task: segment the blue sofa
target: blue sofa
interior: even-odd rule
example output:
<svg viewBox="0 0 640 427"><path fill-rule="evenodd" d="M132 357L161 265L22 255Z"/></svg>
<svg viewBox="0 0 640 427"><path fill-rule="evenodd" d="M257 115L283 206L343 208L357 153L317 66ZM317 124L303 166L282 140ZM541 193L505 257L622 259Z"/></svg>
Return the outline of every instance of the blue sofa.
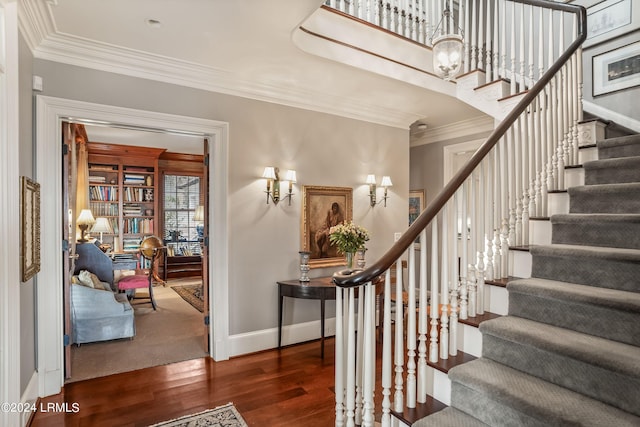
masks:
<svg viewBox="0 0 640 427"><path fill-rule="evenodd" d="M105 285L95 284L95 288L81 284L70 284L70 298L72 329L72 342L76 344L135 337L135 330L134 311L127 299L126 294L114 293L112 260L93 243L77 244L76 251L78 255L73 275L78 275L84 270L91 272Z"/></svg>

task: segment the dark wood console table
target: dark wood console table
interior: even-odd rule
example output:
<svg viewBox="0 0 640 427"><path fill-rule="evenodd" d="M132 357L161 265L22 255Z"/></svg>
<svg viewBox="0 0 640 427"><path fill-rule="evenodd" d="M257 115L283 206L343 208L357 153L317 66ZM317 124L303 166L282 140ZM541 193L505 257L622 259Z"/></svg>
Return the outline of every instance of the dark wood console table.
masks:
<svg viewBox="0 0 640 427"><path fill-rule="evenodd" d="M283 308L284 297L320 300L321 310L321 357L324 358L325 319L325 302L328 300L336 300L336 287L332 280L331 276L314 278L307 282L301 282L297 280L278 281L279 300L278 303L279 316L278 337L278 348L281 347ZM383 290L384 279L376 282L376 295L379 295Z"/></svg>
<svg viewBox="0 0 640 427"><path fill-rule="evenodd" d="M313 278L308 282L301 282L297 280L278 281L279 299L279 305L278 348L281 347L282 324L283 314L283 305L284 297L320 300L321 310L321 357L324 358L325 317L325 304L326 300L336 300L336 288L332 281L332 277Z"/></svg>

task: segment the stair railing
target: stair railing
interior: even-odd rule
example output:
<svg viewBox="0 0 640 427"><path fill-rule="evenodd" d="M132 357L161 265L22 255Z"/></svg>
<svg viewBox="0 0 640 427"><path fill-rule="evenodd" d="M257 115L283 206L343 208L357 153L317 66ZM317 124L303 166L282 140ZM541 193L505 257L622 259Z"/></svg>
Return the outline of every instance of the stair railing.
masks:
<svg viewBox="0 0 640 427"><path fill-rule="evenodd" d="M581 118L581 45L586 37L586 11L581 7L541 0L499 0L492 24L500 27L489 32L499 35L493 46L519 46L516 57L537 57L536 72L511 74L517 89L524 89L513 109L400 238L380 259L364 270L345 270L336 274L336 349L335 360L336 426L374 426L374 392L376 385L376 320L375 301L381 287L383 296L382 329L382 369L380 381L382 400L382 426L391 426L391 412L402 413L405 408L413 408L435 392L427 366L457 353L457 321L484 312L486 299L484 291L484 280L507 277L509 261L509 247L528 244L528 218L546 214L545 197L547 191L563 187L562 174L565 165L577 161L577 125ZM528 22L527 30L514 37L502 27L517 22ZM397 305L392 329L391 293L394 280ZM407 306L402 309L403 290L408 294ZM488 16L483 12L466 10L473 16ZM402 259L407 257L407 272L403 274ZM497 58L512 57L500 49ZM511 41L504 43L499 34L508 35ZM421 247L416 261L417 238ZM492 75L500 80L500 69ZM389 269L395 264L395 276ZM479 0L470 3L487 4ZM564 49L565 37L569 46Z"/></svg>

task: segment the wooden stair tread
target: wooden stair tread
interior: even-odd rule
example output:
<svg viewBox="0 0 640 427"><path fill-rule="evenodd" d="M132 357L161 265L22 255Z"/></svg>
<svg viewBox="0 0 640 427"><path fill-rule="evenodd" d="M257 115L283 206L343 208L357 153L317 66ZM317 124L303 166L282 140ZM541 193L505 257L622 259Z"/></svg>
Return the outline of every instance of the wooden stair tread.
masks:
<svg viewBox="0 0 640 427"><path fill-rule="evenodd" d="M456 366L478 359L473 355L458 351L456 355L454 356L449 355L448 359L440 359L434 363L427 360L427 365L444 373L447 374L449 370Z"/></svg>
<svg viewBox="0 0 640 427"><path fill-rule="evenodd" d="M510 251L511 250L528 252L530 249L531 245L519 245L517 246L509 246Z"/></svg>
<svg viewBox="0 0 640 427"><path fill-rule="evenodd" d="M413 425L416 421L441 410L447 407L445 404L435 399L431 396L427 395L426 402L424 403L417 403L415 408L404 408L403 412L401 413L391 410L391 414L403 422L408 425Z"/></svg>
<svg viewBox="0 0 640 427"><path fill-rule="evenodd" d="M458 319L458 323L466 324L475 327L479 327L480 323L489 320L501 317L503 316L498 314L489 312L485 312L485 313L477 315L473 317L469 317L466 319Z"/></svg>
<svg viewBox="0 0 640 427"><path fill-rule="evenodd" d="M509 281L519 279L519 277L509 276L509 277L490 280L485 280L485 284L487 284L502 287L506 287L506 286Z"/></svg>

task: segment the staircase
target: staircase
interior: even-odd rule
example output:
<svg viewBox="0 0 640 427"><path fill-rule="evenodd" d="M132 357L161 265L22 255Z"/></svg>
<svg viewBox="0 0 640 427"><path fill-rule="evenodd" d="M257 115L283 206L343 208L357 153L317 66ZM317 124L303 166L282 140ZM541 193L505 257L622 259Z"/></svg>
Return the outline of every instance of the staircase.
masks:
<svg viewBox="0 0 640 427"><path fill-rule="evenodd" d="M438 426L547 426L551 425L610 426L640 426L640 291L640 134L604 140L597 143L598 159L584 163L585 185L568 188L570 213L551 216L552 244L531 246L532 278L509 281L507 288L509 293L509 315L481 323L483 357L451 369L448 374L452 382L450 407L414 423L416 427Z"/></svg>
<svg viewBox="0 0 640 427"><path fill-rule="evenodd" d="M450 2L460 5L471 45L466 55L470 69L457 78L456 96L497 118L496 129L388 252L364 271L345 270L336 274L336 426L354 425L371 426L379 416L382 426L543 426L554 425L615 426L640 425L640 327L640 232L640 136L604 139L592 148L583 145L582 68L580 45L586 36L586 11L562 3L525 0ZM392 326L389 297L392 280L396 283L396 301L401 301L402 279L391 275L390 265L397 264L396 275L405 257L408 265L405 290L408 296L405 318L398 309ZM381 352L377 349L373 278L385 277ZM376 357L383 359L380 379L375 375ZM509 30L507 23L519 23L520 33ZM381 412L373 396L381 397ZM355 310L355 290L360 297Z"/></svg>

